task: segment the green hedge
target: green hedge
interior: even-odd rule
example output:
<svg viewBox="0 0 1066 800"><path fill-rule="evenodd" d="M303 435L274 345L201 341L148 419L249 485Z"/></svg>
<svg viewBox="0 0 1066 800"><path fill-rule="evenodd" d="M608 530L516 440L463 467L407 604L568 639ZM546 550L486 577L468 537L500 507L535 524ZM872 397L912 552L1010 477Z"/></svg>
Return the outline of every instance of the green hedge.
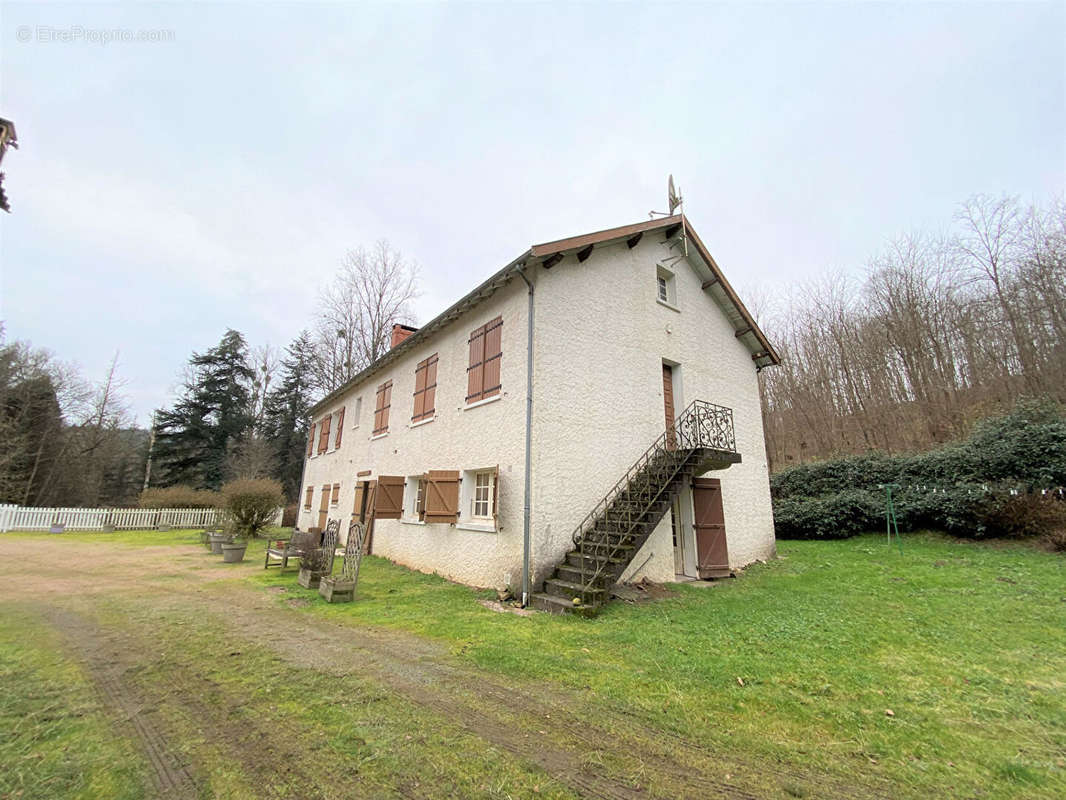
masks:
<svg viewBox="0 0 1066 800"><path fill-rule="evenodd" d="M1047 401L1021 403L1011 414L981 422L968 439L924 454L901 456L870 454L796 466L771 477L776 533L781 538L841 538L884 527L885 491L879 486L892 482L900 487L893 493L900 530L935 528L966 537L1043 535L1066 525L1066 505L1039 490L1066 486L1066 418L1057 404Z"/></svg>

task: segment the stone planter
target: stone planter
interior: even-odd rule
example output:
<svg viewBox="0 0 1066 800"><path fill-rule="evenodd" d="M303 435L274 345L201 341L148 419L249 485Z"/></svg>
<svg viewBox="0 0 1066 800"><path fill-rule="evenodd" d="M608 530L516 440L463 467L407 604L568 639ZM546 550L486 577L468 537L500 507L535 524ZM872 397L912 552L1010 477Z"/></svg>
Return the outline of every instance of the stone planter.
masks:
<svg viewBox="0 0 1066 800"><path fill-rule="evenodd" d="M157 530L163 532L167 532L172 530L172 526L168 524L160 524L157 526Z"/></svg>
<svg viewBox="0 0 1066 800"><path fill-rule="evenodd" d="M52 524L50 528L50 533L63 533L65 530L65 524Z"/></svg>
<svg viewBox="0 0 1066 800"><path fill-rule="evenodd" d="M221 545L224 563L237 563L243 561L246 552L247 542L242 539L239 539L232 542L228 542Z"/></svg>
<svg viewBox="0 0 1066 800"><path fill-rule="evenodd" d="M214 533L210 535L210 545L212 554L222 554L222 550L223 544L229 541L228 537L222 534Z"/></svg>
<svg viewBox="0 0 1066 800"><path fill-rule="evenodd" d="M350 602L354 601L355 581L348 581L337 579L330 577L323 577L319 584L319 594L329 603Z"/></svg>
<svg viewBox="0 0 1066 800"><path fill-rule="evenodd" d="M309 570L302 567L299 569L298 582L303 588L314 589L319 587L322 576L322 572Z"/></svg>
<svg viewBox="0 0 1066 800"><path fill-rule="evenodd" d="M102 532L107 533L112 533L116 530L114 524L106 524L102 526Z"/></svg>

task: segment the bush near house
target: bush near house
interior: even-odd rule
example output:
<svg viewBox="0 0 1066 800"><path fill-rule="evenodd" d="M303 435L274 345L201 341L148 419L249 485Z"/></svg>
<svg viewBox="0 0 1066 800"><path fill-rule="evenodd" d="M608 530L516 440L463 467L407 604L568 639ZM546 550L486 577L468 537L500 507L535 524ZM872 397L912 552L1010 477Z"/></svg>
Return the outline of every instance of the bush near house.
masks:
<svg viewBox="0 0 1066 800"><path fill-rule="evenodd" d="M240 479L223 484L221 491L224 508L231 521L236 533L242 536L254 536L269 525L277 514L277 509L285 504L285 497L280 483L272 479Z"/></svg>
<svg viewBox="0 0 1066 800"><path fill-rule="evenodd" d="M219 492L197 489L182 485L169 487L144 489L141 493L138 500L138 506L142 508L219 508L222 503L222 497Z"/></svg>
<svg viewBox="0 0 1066 800"><path fill-rule="evenodd" d="M804 539L844 538L885 525L885 484L897 485L893 493L898 524L903 531L931 527L959 536L978 538L997 536L1027 537L1044 536L1063 542L1066 528L1066 504L1057 490L1066 485L1066 419L1060 406L1050 401L1020 403L1011 414L978 423L969 439L924 454L894 456L877 453L797 466L771 477L776 532L779 538Z"/></svg>

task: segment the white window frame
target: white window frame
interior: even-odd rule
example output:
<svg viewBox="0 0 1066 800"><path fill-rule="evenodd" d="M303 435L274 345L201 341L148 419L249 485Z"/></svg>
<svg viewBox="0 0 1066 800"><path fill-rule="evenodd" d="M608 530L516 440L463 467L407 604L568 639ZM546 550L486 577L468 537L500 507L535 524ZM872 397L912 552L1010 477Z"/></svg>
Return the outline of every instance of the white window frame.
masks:
<svg viewBox="0 0 1066 800"><path fill-rule="evenodd" d="M493 521L493 510L494 470L478 470L473 472L470 503L470 519L488 522ZM478 507L483 504L485 513L479 515ZM483 477L487 479L483 487L480 482ZM485 494L483 500L479 495L483 490Z"/></svg>
<svg viewBox="0 0 1066 800"><path fill-rule="evenodd" d="M406 476L404 487L403 510L402 521L419 524L425 524L423 520L419 519L418 503L420 493L424 494L427 488L425 479L423 475Z"/></svg>

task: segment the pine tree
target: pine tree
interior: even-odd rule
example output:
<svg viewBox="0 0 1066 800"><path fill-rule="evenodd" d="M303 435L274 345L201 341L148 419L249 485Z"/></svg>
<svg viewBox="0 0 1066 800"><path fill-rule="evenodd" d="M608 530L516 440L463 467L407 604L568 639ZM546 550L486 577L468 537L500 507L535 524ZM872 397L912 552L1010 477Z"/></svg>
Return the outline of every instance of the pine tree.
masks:
<svg viewBox="0 0 1066 800"><path fill-rule="evenodd" d="M171 409L159 410L156 420L156 441L153 456L159 468L153 472L153 485L165 486L183 484L197 488L218 489L223 481L226 458L232 442L239 440L252 426L250 386L255 374L248 363L246 342L240 332L229 329L218 344L203 354L194 353L189 362L192 376L185 382L183 395Z"/></svg>
<svg viewBox="0 0 1066 800"><path fill-rule="evenodd" d="M290 502L295 502L299 493L310 418L315 351L310 333L305 330L287 347L281 366L281 382L269 394L265 403L263 427L265 438L272 444L276 457L277 469L276 473Z"/></svg>

